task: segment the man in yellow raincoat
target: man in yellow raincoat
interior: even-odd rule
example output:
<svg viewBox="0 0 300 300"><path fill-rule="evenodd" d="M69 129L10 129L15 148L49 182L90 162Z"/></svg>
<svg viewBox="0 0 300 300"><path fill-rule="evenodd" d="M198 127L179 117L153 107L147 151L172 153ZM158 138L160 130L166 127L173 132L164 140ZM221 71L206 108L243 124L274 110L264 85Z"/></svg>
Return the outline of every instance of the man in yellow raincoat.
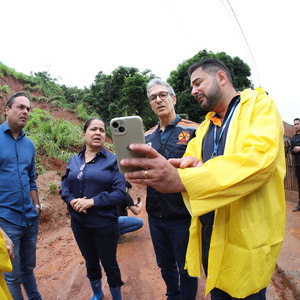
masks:
<svg viewBox="0 0 300 300"><path fill-rule="evenodd" d="M13 244L12 242L2 229L0 227L0 299L3 300L11 300L13 299L6 284L4 277L3 272L11 272L12 270L12 266L11 261L14 257L13 248Z"/></svg>
<svg viewBox="0 0 300 300"><path fill-rule="evenodd" d="M283 124L274 102L262 89L252 90L248 89L238 94L234 89L229 71L223 63L215 59L208 59L192 66L190 70L192 93L203 109L209 111L205 121L201 124L196 133L196 137L189 143L183 159L166 161L149 146L135 144L130 146L131 150L146 153L147 159L126 159L120 162L125 166L138 166L147 170L146 177L144 171L138 171L125 174L126 179L132 182L146 184L162 192L182 192L186 205L192 216L190 231L190 239L187 252L186 267L191 276L200 276L202 258L208 261L202 261L207 273L206 294L211 292L211 299L266 299L266 288L270 282L283 239L285 226L285 204L284 187L285 163L283 141Z"/></svg>

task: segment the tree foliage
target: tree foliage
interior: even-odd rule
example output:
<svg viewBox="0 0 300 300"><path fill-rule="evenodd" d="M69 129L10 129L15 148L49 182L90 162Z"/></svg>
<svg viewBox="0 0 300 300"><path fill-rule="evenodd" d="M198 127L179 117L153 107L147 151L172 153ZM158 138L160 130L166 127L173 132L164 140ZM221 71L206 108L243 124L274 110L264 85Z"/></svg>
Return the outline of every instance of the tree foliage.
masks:
<svg viewBox="0 0 300 300"><path fill-rule="evenodd" d="M90 88L80 89L76 87L68 87L64 85L59 85L56 78L52 78L48 72L38 72L28 76L16 72L0 62L0 78L6 74L20 79L24 84L24 89L28 91L39 90L42 94L46 96L47 101L51 102L52 107L70 108L75 110L83 121L92 116L99 115L107 125L112 118L121 116L134 115L138 115L142 117L144 123L145 129L149 129L157 123L157 118L151 109L146 93L146 87L149 80L155 77L149 68L141 73L138 68L120 66L115 69L111 74L107 75L101 71L97 74L93 83ZM189 67L194 63L207 58L217 58L224 62L230 70L235 88L239 91L252 86L251 82L248 78L251 74L249 66L237 57L231 57L223 52L215 54L206 50L202 50L191 58L179 64L176 70L171 71L168 81L174 89L177 97L176 112L187 118L197 122L201 122L206 113L202 111L200 106L191 95L190 80L188 74Z"/></svg>
<svg viewBox="0 0 300 300"><path fill-rule="evenodd" d="M176 70L171 71L170 76L167 81L173 88L175 92L177 97L176 112L183 115L192 120L197 122L201 122L206 114L201 108L199 104L191 94L190 79L188 73L189 68L193 63L209 58L216 58L222 61L228 68L232 76L234 87L235 85L236 90L242 90L249 87L252 87L252 83L248 78L251 74L250 67L239 58L237 57L231 57L223 52L217 53L209 52L206 50L202 50L194 56L180 64Z"/></svg>
<svg viewBox="0 0 300 300"><path fill-rule="evenodd" d="M149 105L146 94L146 85L149 80L154 77L150 72L150 70L146 70L143 72L139 72L138 68L119 66L109 75L105 75L101 70L96 76L94 83L91 85L90 92L85 95L84 99L88 104L90 108L95 110L107 125L112 118L117 117L131 115L139 115L143 118L144 124L146 128L152 126L153 121L156 117L153 114Z"/></svg>

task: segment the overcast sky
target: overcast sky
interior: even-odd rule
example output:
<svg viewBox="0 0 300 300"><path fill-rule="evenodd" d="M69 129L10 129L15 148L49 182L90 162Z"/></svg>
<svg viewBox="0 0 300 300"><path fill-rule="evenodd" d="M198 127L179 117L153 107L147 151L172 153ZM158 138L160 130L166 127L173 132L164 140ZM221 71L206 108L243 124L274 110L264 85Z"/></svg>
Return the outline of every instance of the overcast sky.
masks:
<svg viewBox="0 0 300 300"><path fill-rule="evenodd" d="M0 61L9 67L28 75L32 72L48 71L52 78L60 78L59 83L69 86L90 87L99 71L109 74L118 66L135 67L142 71L150 68L152 73L165 80L169 77L170 72L176 69L179 64L190 58L203 49L214 52L224 52L232 57L238 56L250 66L252 74L251 79L255 87L260 86L266 90L276 103L284 121L292 124L294 117L300 117L299 85L300 25L300 0L294 0L165 0L114 0L110 1L96 0L42 0L13 0L7 1L1 0L1 36ZM230 8L232 7L242 29L241 31Z"/></svg>

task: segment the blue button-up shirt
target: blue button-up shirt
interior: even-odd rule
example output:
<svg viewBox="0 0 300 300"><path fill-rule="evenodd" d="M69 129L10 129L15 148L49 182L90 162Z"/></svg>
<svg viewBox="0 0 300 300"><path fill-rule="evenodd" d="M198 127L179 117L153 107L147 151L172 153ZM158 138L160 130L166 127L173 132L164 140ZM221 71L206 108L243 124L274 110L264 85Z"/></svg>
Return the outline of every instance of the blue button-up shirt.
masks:
<svg viewBox="0 0 300 300"><path fill-rule="evenodd" d="M27 137L22 129L16 140L15 141L13 134L7 123L5 121L0 127L0 217L16 225L23 226L30 226L39 215L34 207L30 194L30 190L37 190L35 179L36 179L35 166L35 151L33 142Z"/></svg>
<svg viewBox="0 0 300 300"><path fill-rule="evenodd" d="M119 171L115 155L107 151L102 147L99 153L89 162L85 163L85 148L77 155L72 156L66 168L66 174L62 177L61 189L60 193L62 198L66 203L72 219L90 228L101 228L118 222L118 216L117 205L123 201L126 195L125 188L125 178ZM70 201L75 198L84 198L94 198L94 206L88 209L86 214L77 212L70 206Z"/></svg>

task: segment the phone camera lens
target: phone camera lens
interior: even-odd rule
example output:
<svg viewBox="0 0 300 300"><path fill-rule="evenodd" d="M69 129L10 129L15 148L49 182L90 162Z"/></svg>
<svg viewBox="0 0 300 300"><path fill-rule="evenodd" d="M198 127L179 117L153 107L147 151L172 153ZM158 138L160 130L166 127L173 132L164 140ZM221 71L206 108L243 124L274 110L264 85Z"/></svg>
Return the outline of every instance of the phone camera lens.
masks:
<svg viewBox="0 0 300 300"><path fill-rule="evenodd" d="M119 127L118 126L118 123L117 122L113 122L112 126L115 128Z"/></svg>
<svg viewBox="0 0 300 300"><path fill-rule="evenodd" d="M126 129L122 126L121 126L118 128L119 132L123 133L125 130Z"/></svg>

